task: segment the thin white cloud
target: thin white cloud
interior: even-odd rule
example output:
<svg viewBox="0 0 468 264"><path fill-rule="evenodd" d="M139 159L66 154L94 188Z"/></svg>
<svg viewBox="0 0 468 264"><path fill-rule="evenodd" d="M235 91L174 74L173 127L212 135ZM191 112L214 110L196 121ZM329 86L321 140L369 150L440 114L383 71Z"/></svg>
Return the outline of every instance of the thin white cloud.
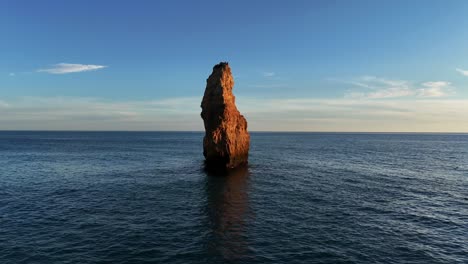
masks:
<svg viewBox="0 0 468 264"><path fill-rule="evenodd" d="M456 71L465 76L468 76L468 70L464 70L459 68L456 68Z"/></svg>
<svg viewBox="0 0 468 264"><path fill-rule="evenodd" d="M372 76L363 76L354 80L348 82L353 85L361 88L365 88L365 91L352 91L347 94L346 97L356 98L356 97L360 98L377 99L394 98L410 96L414 95L415 93L411 88L409 82L402 80L394 80Z"/></svg>
<svg viewBox="0 0 468 264"><path fill-rule="evenodd" d="M424 97L441 97L449 95L451 92L451 84L450 82L440 81L437 81L433 82L426 82L422 84L423 88L418 89L418 95Z"/></svg>
<svg viewBox="0 0 468 264"><path fill-rule="evenodd" d="M392 98L410 96L414 94L414 92L408 88L406 87L390 87L388 88L373 92L367 94L367 97L371 99Z"/></svg>
<svg viewBox="0 0 468 264"><path fill-rule="evenodd" d="M15 76L15 73L9 73L9 76Z"/></svg>
<svg viewBox="0 0 468 264"><path fill-rule="evenodd" d="M53 74L63 74L81 72L88 71L92 71L105 68L108 66L100 65L94 65L88 64L90 65L80 64L60 63L57 64L53 65L53 67L42 69L36 70L39 72L45 72Z"/></svg>
<svg viewBox="0 0 468 264"><path fill-rule="evenodd" d="M276 75L275 72L263 72L263 76L266 77L272 77Z"/></svg>
<svg viewBox="0 0 468 264"><path fill-rule="evenodd" d="M440 97L449 95L453 93L453 90L450 82L440 81L426 82L419 85L415 85L409 81L401 80L395 80L371 76L362 76L362 77L346 82L362 89L353 89L346 93L345 97L350 98L373 99L384 99L410 97Z"/></svg>
<svg viewBox="0 0 468 264"><path fill-rule="evenodd" d="M284 88L288 86L285 84L274 83L270 83L268 84L252 84L246 85L247 87L256 88L272 88L270 89L277 88Z"/></svg>
<svg viewBox="0 0 468 264"><path fill-rule="evenodd" d="M6 108L10 105L4 101L1 101L0 99L0 108Z"/></svg>

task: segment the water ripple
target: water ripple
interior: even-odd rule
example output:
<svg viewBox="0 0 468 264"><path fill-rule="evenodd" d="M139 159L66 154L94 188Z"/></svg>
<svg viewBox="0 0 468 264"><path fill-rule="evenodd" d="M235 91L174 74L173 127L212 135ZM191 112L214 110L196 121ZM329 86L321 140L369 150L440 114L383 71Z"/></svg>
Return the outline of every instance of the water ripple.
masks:
<svg viewBox="0 0 468 264"><path fill-rule="evenodd" d="M468 135L416 135L288 133L252 133L250 166L223 176L204 170L200 149L202 133L46 132L0 132L0 263L272 263L468 263L468 171L465 163L468 158Z"/></svg>

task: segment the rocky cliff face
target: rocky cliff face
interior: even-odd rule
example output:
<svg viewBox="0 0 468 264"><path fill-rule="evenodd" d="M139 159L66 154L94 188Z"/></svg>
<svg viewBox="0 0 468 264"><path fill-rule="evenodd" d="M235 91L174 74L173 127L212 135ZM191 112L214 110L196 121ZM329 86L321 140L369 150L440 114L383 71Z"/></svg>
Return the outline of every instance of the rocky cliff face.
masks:
<svg viewBox="0 0 468 264"><path fill-rule="evenodd" d="M229 65L225 61L214 66L213 71L207 80L207 84L201 106L202 109L201 116L204 122L205 134L203 145L204 149L203 153L206 159L206 165L227 168L233 168L247 163L250 141L250 137L247 131L247 122L237 109L235 102L235 97L232 92L234 82Z"/></svg>

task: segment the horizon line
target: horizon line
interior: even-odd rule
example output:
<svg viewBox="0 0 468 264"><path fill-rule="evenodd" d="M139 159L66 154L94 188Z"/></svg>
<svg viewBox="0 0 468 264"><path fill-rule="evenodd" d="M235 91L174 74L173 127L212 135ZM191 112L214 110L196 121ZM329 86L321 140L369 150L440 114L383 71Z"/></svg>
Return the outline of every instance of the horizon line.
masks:
<svg viewBox="0 0 468 264"><path fill-rule="evenodd" d="M280 131L257 130L247 131L250 133L325 133L336 134L340 133L347 134L468 134L468 132L443 132L439 131L437 132L405 131L399 131L395 132L389 131L286 131L288 130ZM40 130L28 129L0 129L0 132L134 132L138 133L143 132L177 132L198 133L202 133L206 131L200 130L65 130L67 129L61 130L46 130L38 129Z"/></svg>

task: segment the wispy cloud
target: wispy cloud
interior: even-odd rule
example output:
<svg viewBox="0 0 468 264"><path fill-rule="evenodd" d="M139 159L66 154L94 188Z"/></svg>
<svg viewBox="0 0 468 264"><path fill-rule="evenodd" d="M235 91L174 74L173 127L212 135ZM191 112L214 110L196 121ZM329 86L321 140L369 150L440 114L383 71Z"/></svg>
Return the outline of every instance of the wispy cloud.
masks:
<svg viewBox="0 0 468 264"><path fill-rule="evenodd" d="M11 77L15 76L15 73L9 73L9 76L13 76Z"/></svg>
<svg viewBox="0 0 468 264"><path fill-rule="evenodd" d="M5 108L9 106L8 103L5 102L0 100L0 108Z"/></svg>
<svg viewBox="0 0 468 264"><path fill-rule="evenodd" d="M273 89L274 88L284 88L288 86L285 84L273 83L269 83L267 84L249 84L246 86L253 88L265 88L265 89L269 88Z"/></svg>
<svg viewBox="0 0 468 264"><path fill-rule="evenodd" d="M288 86L285 82L288 82L287 79L281 76L278 76L278 74L274 72L264 71L260 74L264 77L256 80L256 83L252 83L245 85L252 88L284 88Z"/></svg>
<svg viewBox="0 0 468 264"><path fill-rule="evenodd" d="M363 76L356 79L346 82L356 87L365 89L353 89L346 94L346 97L351 98L382 99L409 97L443 97L452 94L453 90L450 82L441 81L425 82L419 85L415 85L409 81L403 80L396 80L383 78L372 76Z"/></svg>
<svg viewBox="0 0 468 264"><path fill-rule="evenodd" d="M393 98L409 96L414 95L414 92L411 88L409 82L402 80L394 80L372 76L363 76L353 80L349 81L348 83L361 88L366 88L363 90L358 90L354 89L347 94L346 97L357 98L380 99L389 98Z"/></svg>
<svg viewBox="0 0 468 264"><path fill-rule="evenodd" d="M90 65L80 64L60 63L58 63L49 68L42 69L36 70L39 72L45 72L53 74L63 74L81 72L88 71L92 71L105 68L108 66L100 65L94 65L88 64Z"/></svg>
<svg viewBox="0 0 468 264"><path fill-rule="evenodd" d="M418 95L424 97L441 97L449 95L452 91L450 82L440 81L436 81L434 82L426 82L422 84L423 88L419 88L418 91Z"/></svg>
<svg viewBox="0 0 468 264"><path fill-rule="evenodd" d="M459 68L456 68L456 71L465 76L468 76L468 70L464 70Z"/></svg>
<svg viewBox="0 0 468 264"><path fill-rule="evenodd" d="M275 72L264 72L262 73L264 77L272 77L276 75Z"/></svg>

